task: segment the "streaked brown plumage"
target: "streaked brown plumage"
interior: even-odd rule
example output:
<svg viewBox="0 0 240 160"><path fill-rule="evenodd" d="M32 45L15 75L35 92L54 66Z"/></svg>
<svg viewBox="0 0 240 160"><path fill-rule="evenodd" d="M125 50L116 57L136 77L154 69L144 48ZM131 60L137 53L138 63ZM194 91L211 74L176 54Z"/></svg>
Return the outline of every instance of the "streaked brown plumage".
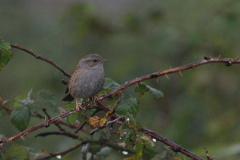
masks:
<svg viewBox="0 0 240 160"><path fill-rule="evenodd" d="M95 95L101 91L104 84L105 78L103 64L107 60L102 59L102 57L96 54L91 54L87 56L86 56L80 60L77 66L73 71L73 73L68 83L68 87L65 93L68 94L61 100L64 101L73 101L75 97L76 99L76 107L78 110L77 98L83 98L83 99L91 97Z"/></svg>

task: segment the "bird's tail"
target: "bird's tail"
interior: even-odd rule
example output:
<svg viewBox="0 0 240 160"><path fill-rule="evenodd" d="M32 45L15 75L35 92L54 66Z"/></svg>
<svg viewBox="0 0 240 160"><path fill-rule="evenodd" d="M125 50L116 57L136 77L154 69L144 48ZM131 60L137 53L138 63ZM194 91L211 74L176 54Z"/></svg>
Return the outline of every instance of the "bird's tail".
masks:
<svg viewBox="0 0 240 160"><path fill-rule="evenodd" d="M75 98L69 93L61 100L64 101L69 101L70 102L74 100Z"/></svg>

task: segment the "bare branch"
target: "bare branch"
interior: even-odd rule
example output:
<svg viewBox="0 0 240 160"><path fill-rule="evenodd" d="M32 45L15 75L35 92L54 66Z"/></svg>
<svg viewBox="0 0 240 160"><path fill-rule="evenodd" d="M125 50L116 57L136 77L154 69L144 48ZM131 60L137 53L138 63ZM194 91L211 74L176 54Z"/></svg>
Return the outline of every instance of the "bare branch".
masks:
<svg viewBox="0 0 240 160"><path fill-rule="evenodd" d="M13 45L15 44L10 44L12 48L16 48L24 51L30 54L36 58L36 59L40 59L46 62L51 64L52 65L56 68L60 70L64 75L70 77L71 75L67 72L64 70L59 66L51 60L45 58L39 55L38 55L31 51L17 45L18 44Z"/></svg>
<svg viewBox="0 0 240 160"><path fill-rule="evenodd" d="M64 155L74 150L83 145L83 142L81 142L79 143L73 147L70 148L64 151L60 152L53 153L49 153L49 154L43 157L35 159L38 160L42 160L50 158L55 157L59 155L63 156Z"/></svg>
<svg viewBox="0 0 240 160"><path fill-rule="evenodd" d="M47 132L41 133L35 136L35 139L37 137L41 137L39 136L43 137L51 135L62 135L70 137L74 139L78 139L80 137L77 135L73 134L69 132L63 131L54 131L52 132Z"/></svg>

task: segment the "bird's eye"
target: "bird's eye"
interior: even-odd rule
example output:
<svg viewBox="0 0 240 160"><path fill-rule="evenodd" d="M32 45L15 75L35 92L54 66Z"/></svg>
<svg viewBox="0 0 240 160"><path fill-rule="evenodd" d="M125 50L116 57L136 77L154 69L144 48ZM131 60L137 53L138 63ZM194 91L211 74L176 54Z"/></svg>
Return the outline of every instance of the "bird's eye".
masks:
<svg viewBox="0 0 240 160"><path fill-rule="evenodd" d="M97 60L93 60L93 62L97 62Z"/></svg>

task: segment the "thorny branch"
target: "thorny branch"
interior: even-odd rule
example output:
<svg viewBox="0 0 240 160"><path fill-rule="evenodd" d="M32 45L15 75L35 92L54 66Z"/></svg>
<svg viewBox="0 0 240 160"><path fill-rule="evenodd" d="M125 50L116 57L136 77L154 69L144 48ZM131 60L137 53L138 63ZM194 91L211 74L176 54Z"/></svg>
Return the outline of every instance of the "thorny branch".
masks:
<svg viewBox="0 0 240 160"><path fill-rule="evenodd" d="M106 98L111 97L116 94L120 92L130 86L138 83L148 79L157 78L161 76L165 76L168 77L168 74L179 72L180 74L184 71L192 68L193 69L198 66L210 63L218 62L227 64L225 66L229 66L233 64L240 63L240 60L237 58L223 58L217 57L219 58L204 57L204 59L193 63L178 67L169 69L167 70L157 72L140 77L127 82L116 89L99 97L97 101L95 99L95 103L102 104L103 107L105 105L100 101ZM76 108L71 110L48 120L45 122L24 131L8 139L0 141L0 148L1 148L6 144L17 139L22 137L36 130L46 126L48 124L50 124L58 122L63 118L69 116L69 115L77 112ZM142 126L141 131L148 135L153 137L166 144L172 147L174 151L183 153L184 154L192 158L193 159L199 160L203 160L204 159L196 155L176 144L157 134L157 133L143 127ZM12 48L17 48L26 52L32 55L38 59L40 59L47 62L51 64L58 69L67 76L70 77L71 75L64 70L59 66L52 61L45 58L34 53L33 52L21 47L20 46L11 44ZM93 102L94 101L90 101L82 105L83 108L90 106ZM76 146L69 149L70 151L78 147L79 146L76 147ZM113 114L117 117L119 116L115 113ZM102 107L103 110L108 108ZM77 144L80 146L81 144L82 143ZM66 153L69 152L67 149Z"/></svg>

